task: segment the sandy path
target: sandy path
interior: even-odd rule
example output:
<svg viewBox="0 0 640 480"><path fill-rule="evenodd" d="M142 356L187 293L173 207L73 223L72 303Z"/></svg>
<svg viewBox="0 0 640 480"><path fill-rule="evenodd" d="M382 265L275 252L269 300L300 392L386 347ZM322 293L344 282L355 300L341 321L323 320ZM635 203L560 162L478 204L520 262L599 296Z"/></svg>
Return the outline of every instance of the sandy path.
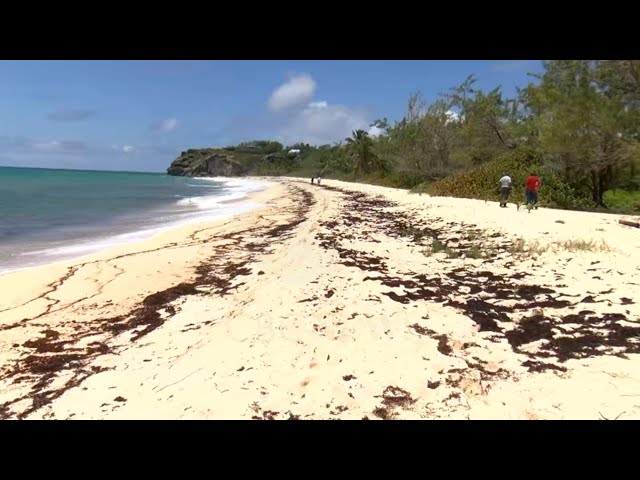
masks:
<svg viewBox="0 0 640 480"><path fill-rule="evenodd" d="M406 191L328 181L320 188L303 181L283 180L283 185L271 190L267 207L209 229L174 232L158 244L144 243L147 255L108 256L73 272L57 266L26 272L10 302L0 302L2 378L0 401L6 417L41 418L345 418L640 418L640 310L636 302L640 277L640 231L618 225L616 216L546 210L528 213L483 202L409 195ZM536 255L513 252L520 236L560 248ZM565 251L568 240L594 241L595 251ZM431 253L434 237L450 250ZM46 295L19 308L24 301L36 297L40 287ZM169 248L181 253L169 257L161 251ZM201 242L184 248L185 240ZM604 240L610 251L599 251Z"/></svg>

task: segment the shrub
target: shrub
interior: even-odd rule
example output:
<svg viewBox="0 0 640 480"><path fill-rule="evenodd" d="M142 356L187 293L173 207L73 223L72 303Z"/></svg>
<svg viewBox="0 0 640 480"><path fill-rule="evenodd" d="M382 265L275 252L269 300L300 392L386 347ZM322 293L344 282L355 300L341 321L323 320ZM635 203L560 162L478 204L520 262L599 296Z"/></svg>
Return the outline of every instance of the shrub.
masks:
<svg viewBox="0 0 640 480"><path fill-rule="evenodd" d="M503 154L493 161L488 162L471 171L460 172L432 183L424 183L415 188L414 192L425 192L435 196L448 196L489 200L499 200L499 180L505 172L513 179L511 201L523 201L526 179L533 169L543 181L540 193L540 204L546 206L573 209L579 209L588 208L592 203L587 190L572 188L562 174L546 163L538 152L529 148L522 148Z"/></svg>
<svg viewBox="0 0 640 480"><path fill-rule="evenodd" d="M611 190L605 193L604 197L605 203L612 211L623 213L637 214L640 213L640 191Z"/></svg>
<svg viewBox="0 0 640 480"><path fill-rule="evenodd" d="M425 176L419 173L407 171L403 171L399 172L393 172L381 178L381 183L384 182L384 185L396 188L403 188L412 189L425 182L426 180Z"/></svg>

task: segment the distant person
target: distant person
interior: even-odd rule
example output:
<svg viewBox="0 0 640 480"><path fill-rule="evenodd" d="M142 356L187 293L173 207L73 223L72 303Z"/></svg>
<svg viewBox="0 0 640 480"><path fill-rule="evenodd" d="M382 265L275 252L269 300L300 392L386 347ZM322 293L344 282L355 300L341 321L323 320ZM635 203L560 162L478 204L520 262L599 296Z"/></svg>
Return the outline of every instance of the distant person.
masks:
<svg viewBox="0 0 640 480"><path fill-rule="evenodd" d="M314 178L316 178L312 176L311 178L311 182L313 185L314 181Z"/></svg>
<svg viewBox="0 0 640 480"><path fill-rule="evenodd" d="M320 185L321 183L321 177L317 177L317 184Z"/></svg>
<svg viewBox="0 0 640 480"><path fill-rule="evenodd" d="M506 208L512 185L512 180L509 175L505 173L499 181L501 186L501 194L500 207Z"/></svg>
<svg viewBox="0 0 640 480"><path fill-rule="evenodd" d="M541 181L535 173L531 173L529 177L527 177L526 184L526 204L529 209L533 207L537 209L538 195L539 189L541 185Z"/></svg>

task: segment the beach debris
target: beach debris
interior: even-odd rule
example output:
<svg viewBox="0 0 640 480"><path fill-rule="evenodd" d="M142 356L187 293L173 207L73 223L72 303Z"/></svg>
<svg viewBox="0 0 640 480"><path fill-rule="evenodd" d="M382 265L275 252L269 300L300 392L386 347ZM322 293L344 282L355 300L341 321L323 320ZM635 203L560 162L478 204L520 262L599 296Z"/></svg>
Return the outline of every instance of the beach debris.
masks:
<svg viewBox="0 0 640 480"><path fill-rule="evenodd" d="M610 419L606 417L600 412L598 412L602 420L617 420L625 413L627 412L623 411L614 418L612 419Z"/></svg>
<svg viewBox="0 0 640 480"><path fill-rule="evenodd" d="M434 336L438 334L434 331L429 329L421 326L419 324L415 323L415 324L409 326L409 328L411 328L415 330L419 335L432 336Z"/></svg>
<svg viewBox="0 0 640 480"><path fill-rule="evenodd" d="M383 420L388 420L392 418L393 414L387 409L383 407L376 407L378 408L374 409L372 413ZM363 420L368 420L368 417L364 416Z"/></svg>
<svg viewBox="0 0 640 480"><path fill-rule="evenodd" d="M619 221L619 225L620 224L636 228L640 228L640 221L636 221L624 219L620 219Z"/></svg>
<svg viewBox="0 0 640 480"><path fill-rule="evenodd" d="M396 406L405 407L410 405L416 402L408 391L396 386L387 386L383 392L382 396L383 398L383 404L388 407L392 407Z"/></svg>
<svg viewBox="0 0 640 480"><path fill-rule="evenodd" d="M276 416L280 414L278 413L280 412L267 410L262 412L262 416L256 415L250 417L254 420L276 420ZM294 419L298 419L299 417L298 418L294 418Z"/></svg>
<svg viewBox="0 0 640 480"><path fill-rule="evenodd" d="M318 297L316 296L308 298L298 301L298 303L302 303L314 301L318 300Z"/></svg>
<svg viewBox="0 0 640 480"><path fill-rule="evenodd" d="M441 354L445 355L449 355L454 351L448 343L448 339L446 335L441 335L436 337L437 341L438 339L438 344L437 349Z"/></svg>

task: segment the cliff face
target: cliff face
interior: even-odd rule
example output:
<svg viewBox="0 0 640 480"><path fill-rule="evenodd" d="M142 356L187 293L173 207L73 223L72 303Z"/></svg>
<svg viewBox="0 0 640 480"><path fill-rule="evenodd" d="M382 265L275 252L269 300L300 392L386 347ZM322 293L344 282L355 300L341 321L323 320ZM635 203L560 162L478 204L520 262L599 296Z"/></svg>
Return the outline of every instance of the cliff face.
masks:
<svg viewBox="0 0 640 480"><path fill-rule="evenodd" d="M230 177L246 175L248 173L248 169L238 162L221 153L204 153L201 151L188 151L183 153L173 162L167 170L168 175L183 176L200 177L213 177L217 176Z"/></svg>
<svg viewBox="0 0 640 480"><path fill-rule="evenodd" d="M176 176L207 177L234 177L255 174L263 175L278 174L290 171L300 162L300 150L274 152L269 153L259 142L253 142L245 145L222 148L213 148L191 149L182 152L179 157L175 159L167 170L167 174Z"/></svg>

